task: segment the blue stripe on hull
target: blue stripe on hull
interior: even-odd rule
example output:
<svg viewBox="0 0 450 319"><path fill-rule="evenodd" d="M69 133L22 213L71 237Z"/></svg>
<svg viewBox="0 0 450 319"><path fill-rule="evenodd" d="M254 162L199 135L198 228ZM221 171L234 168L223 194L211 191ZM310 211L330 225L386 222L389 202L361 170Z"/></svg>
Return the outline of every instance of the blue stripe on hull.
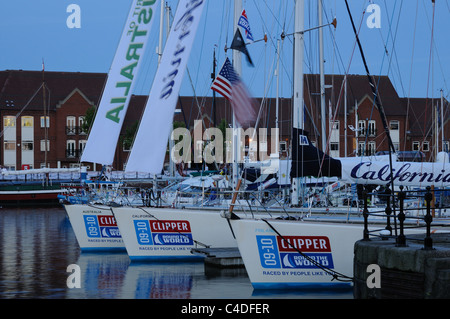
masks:
<svg viewBox="0 0 450 319"><path fill-rule="evenodd" d="M84 248L80 248L82 252L126 252L126 248L124 247L88 247Z"/></svg>
<svg viewBox="0 0 450 319"><path fill-rule="evenodd" d="M196 255L192 255L192 256L187 255L185 256L129 256L132 262L133 261L139 262L146 261L152 261L156 262L165 261L182 262L187 261L203 261L205 257L203 256Z"/></svg>
<svg viewBox="0 0 450 319"><path fill-rule="evenodd" d="M323 283L266 283L252 283L253 289L307 289L305 290L312 289L347 289L352 287L352 283L337 282Z"/></svg>

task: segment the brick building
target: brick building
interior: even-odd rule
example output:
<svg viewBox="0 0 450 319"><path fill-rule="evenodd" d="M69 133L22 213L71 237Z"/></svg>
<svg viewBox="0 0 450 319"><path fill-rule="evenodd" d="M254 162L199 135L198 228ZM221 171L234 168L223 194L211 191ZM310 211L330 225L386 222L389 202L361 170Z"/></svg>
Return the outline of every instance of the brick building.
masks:
<svg viewBox="0 0 450 319"><path fill-rule="evenodd" d="M0 96L1 138L0 165L9 169L52 167L75 167L80 165L80 157L88 136L82 128L88 109L98 106L107 75L102 73L54 72L7 70L0 72ZM374 105L370 88L366 76L352 75L347 76L347 108L345 113L343 75L327 75L324 82L332 87L326 89L327 139L329 143L328 154L337 157L371 154L389 149L379 113ZM432 105L440 104L440 99L415 98L411 99L399 97L388 77L375 78L394 145L400 151L421 150L431 160L436 141L441 149L441 134L436 140L433 125ZM204 128L217 125L224 119L228 123L232 122L231 104L222 97L179 97L174 120L193 130L195 120L203 120ZM321 144L320 86L318 75L306 74L305 79L305 128L310 134L310 138L319 148L324 149ZM292 107L290 98L279 98L278 124L280 131L280 152L282 157L288 156L290 136L292 128L291 117ZM122 135L139 120L148 96L132 96L122 130ZM261 114L258 127L267 128L270 136L270 128L275 127L276 99L257 99L261 104ZM122 138L116 150L113 168L122 171L130 151L121 144ZM448 144L450 133L448 102L444 99L444 135ZM101 166L91 163L84 163L91 170L99 170ZM330 130L329 108L334 116Z"/></svg>

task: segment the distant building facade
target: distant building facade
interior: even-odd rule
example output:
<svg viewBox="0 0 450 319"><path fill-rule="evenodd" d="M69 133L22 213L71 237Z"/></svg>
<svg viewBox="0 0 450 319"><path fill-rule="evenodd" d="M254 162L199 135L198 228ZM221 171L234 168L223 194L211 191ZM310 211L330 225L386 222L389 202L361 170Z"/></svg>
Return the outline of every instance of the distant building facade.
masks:
<svg viewBox="0 0 450 319"><path fill-rule="evenodd" d="M89 134L83 126L88 109L98 106L106 79L106 74L95 73L7 70L0 72L0 99L1 137L0 166L12 170L47 167L77 167L82 164L90 170L99 170L101 166L95 163L80 163L80 158ZM306 74L304 83L305 117L305 128L314 144L334 157L369 155L388 150L388 144L382 119L374 103L372 94L366 76L348 75L345 85L344 75L325 75L326 124L327 146L322 145L320 84L318 75ZM422 151L426 160L432 160L436 149L443 150L440 112L435 112L441 99L413 98L400 98L388 77L380 76L376 81L386 116L386 122L396 151ZM269 140L255 141L246 138L246 155L255 150L271 153L270 129L275 127L278 119L280 157L289 156L292 125L291 120L292 108L291 99L283 97L278 100L278 117L276 115L276 102L275 98L257 99L262 106L257 128L266 128ZM174 122L193 130L195 123L204 125L203 130L209 127L218 126L223 119L227 125L233 122L230 103L221 97L179 97ZM147 100L147 96L132 96L114 158L113 169L124 170L130 149L123 141L126 131L139 121ZM450 130L448 102L444 99L443 119L444 149L448 147ZM436 122L436 113L440 116Z"/></svg>

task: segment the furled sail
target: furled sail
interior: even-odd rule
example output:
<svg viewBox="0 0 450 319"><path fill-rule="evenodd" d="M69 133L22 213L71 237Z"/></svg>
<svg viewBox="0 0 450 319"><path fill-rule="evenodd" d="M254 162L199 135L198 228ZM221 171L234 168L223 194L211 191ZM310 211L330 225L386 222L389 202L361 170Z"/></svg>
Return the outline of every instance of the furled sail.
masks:
<svg viewBox="0 0 450 319"><path fill-rule="evenodd" d="M205 1L201 0L180 0L158 69L153 83L145 109L126 167L126 171L136 171L157 174L161 173L163 167L167 144L172 127L173 117L183 77L191 50Z"/></svg>
<svg viewBox="0 0 450 319"><path fill-rule="evenodd" d="M341 177L341 162L325 154L314 146L309 139L308 132L301 129L293 128L292 143L292 161L290 174L292 178L308 176L321 177Z"/></svg>
<svg viewBox="0 0 450 319"><path fill-rule="evenodd" d="M159 1L153 0L133 0L125 26L109 72L107 80L100 103L97 110L95 120L90 132L88 140L82 154L81 162L88 162L97 163L108 165L112 164L119 136L131 96L146 45L150 33L154 18L154 13L158 8Z"/></svg>

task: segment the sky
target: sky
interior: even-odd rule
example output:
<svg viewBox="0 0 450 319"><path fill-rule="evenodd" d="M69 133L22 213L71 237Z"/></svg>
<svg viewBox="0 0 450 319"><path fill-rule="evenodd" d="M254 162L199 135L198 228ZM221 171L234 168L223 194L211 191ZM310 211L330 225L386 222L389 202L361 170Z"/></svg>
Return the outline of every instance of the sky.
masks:
<svg viewBox="0 0 450 319"><path fill-rule="evenodd" d="M107 72L109 71L132 0L31 0L11 1L1 0L0 5L0 41L2 48L0 59L0 70L14 69L41 70L43 60L46 71ZM432 0L348 0L355 24L358 30L370 73L374 75L388 75L401 97L439 97L441 88L445 97L449 99L450 53L450 0L436 0L433 20ZM243 7L246 11L252 32L255 40L262 39L266 33L269 40L249 44L248 49L255 66L249 66L243 56L242 63L242 77L253 95L259 97L276 95L276 79L275 75L277 41L284 29L287 34L292 33L294 20L293 14L294 0L243 0ZM230 45L233 37L233 0L207 0L180 94L184 95L211 96L212 92L210 88L213 56L215 50L219 69L227 56L231 58L231 50L225 51L225 46ZM357 46L344 0L321 0L324 8L323 24L328 24L336 16L337 29L327 25L324 29L325 74L366 74ZM142 68L134 94L148 95L156 69L157 61L156 49L159 36L159 12L157 12ZM290 97L292 90L292 36L287 36L283 42L280 58L280 85L279 96ZM318 30L305 32L305 48L304 71L308 73L319 73ZM305 29L318 26L317 0L305 0ZM80 28L70 28L67 21L73 12L66 12L72 3L80 7ZM174 16L178 0L167 0ZM379 8L379 17L373 11L365 12L372 3ZM368 20L380 25L367 24Z"/></svg>

